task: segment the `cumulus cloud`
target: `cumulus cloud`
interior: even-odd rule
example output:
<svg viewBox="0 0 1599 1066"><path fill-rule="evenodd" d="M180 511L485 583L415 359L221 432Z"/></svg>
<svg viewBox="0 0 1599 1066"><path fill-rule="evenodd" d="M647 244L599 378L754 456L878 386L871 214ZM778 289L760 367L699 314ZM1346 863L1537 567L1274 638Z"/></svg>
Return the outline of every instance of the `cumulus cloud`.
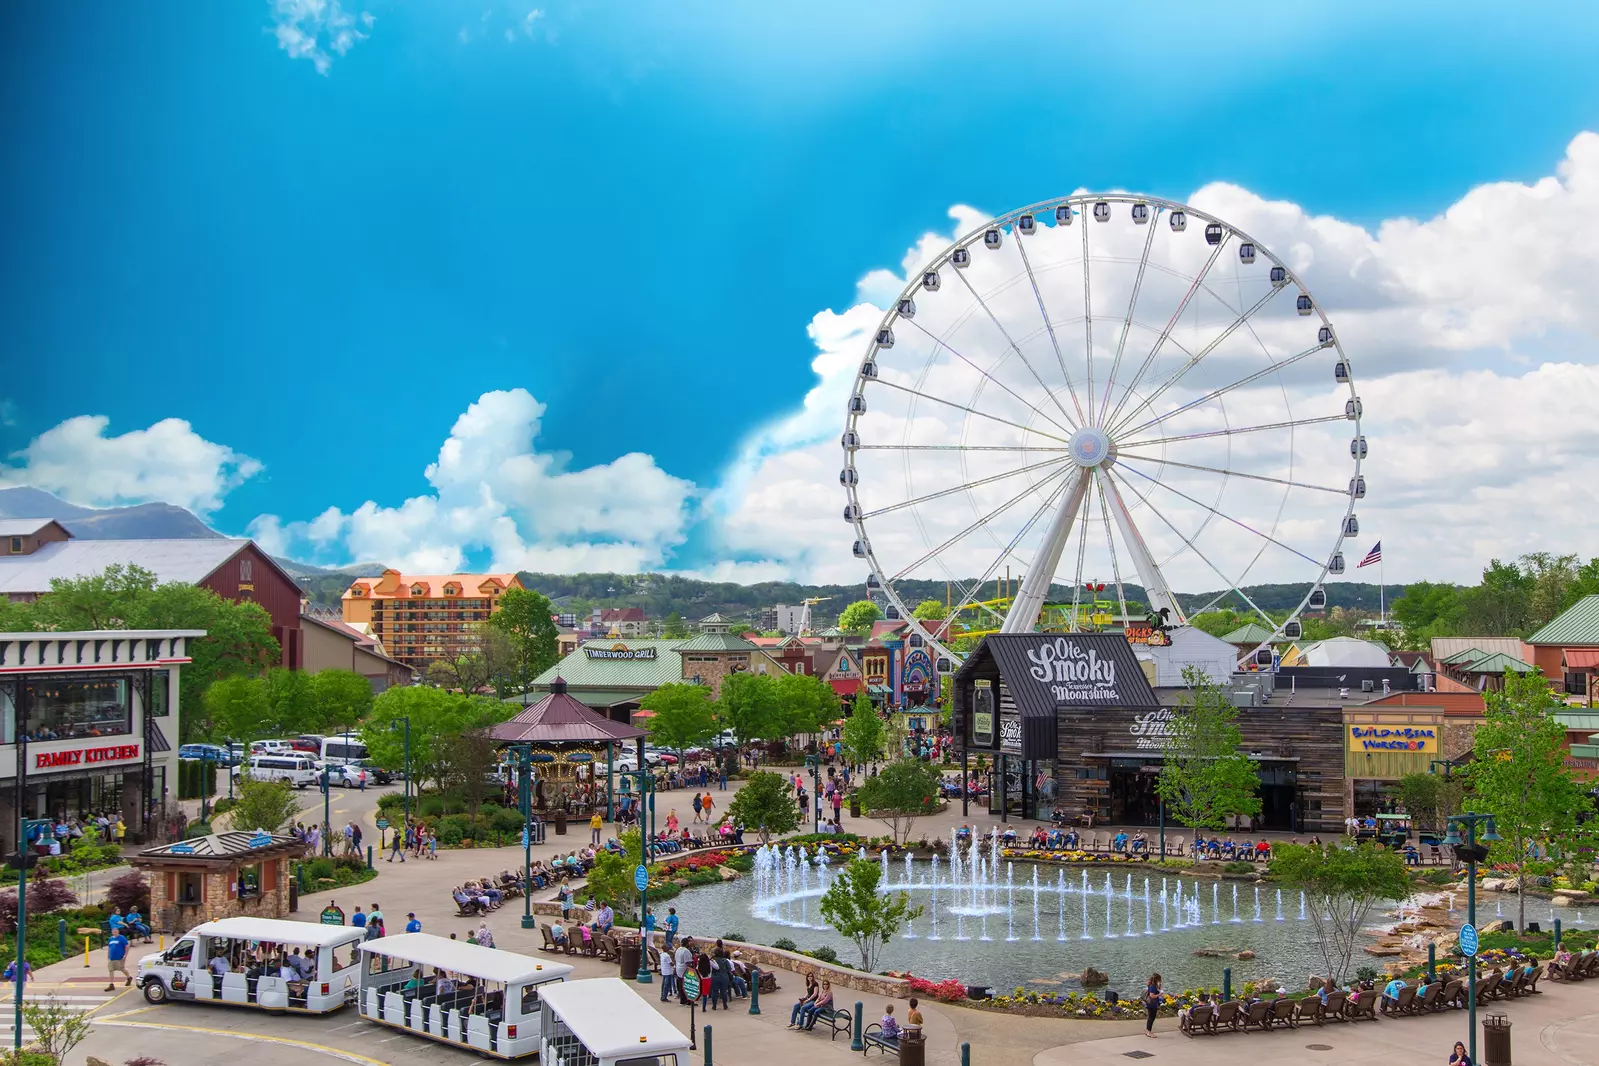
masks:
<svg viewBox="0 0 1599 1066"><path fill-rule="evenodd" d="M185 419L167 418L143 429L107 436L108 417L84 414L67 420L34 438L26 448L12 454L13 465L0 465L0 485L32 485L84 506L106 506L161 501L184 506L204 516L221 507L225 494L263 469L258 461L200 437Z"/></svg>
<svg viewBox="0 0 1599 1066"><path fill-rule="evenodd" d="M352 13L344 8L338 0L270 0L273 25L270 31L281 49L292 58L310 60L319 74L327 76L334 58L343 56L359 42L368 38L376 18L369 12Z"/></svg>
<svg viewBox="0 0 1599 1066"><path fill-rule="evenodd" d="M496 569L568 570L639 570L660 567L685 536L697 496L693 484L663 472L648 455L629 453L602 464L570 470L567 455L534 448L545 406L523 389L486 392L459 417L424 476L434 490L391 507L370 500L347 514L331 507L310 521L283 523L273 515L258 519L254 529L315 557L387 562L417 572L447 572L463 568L470 554L487 551Z"/></svg>

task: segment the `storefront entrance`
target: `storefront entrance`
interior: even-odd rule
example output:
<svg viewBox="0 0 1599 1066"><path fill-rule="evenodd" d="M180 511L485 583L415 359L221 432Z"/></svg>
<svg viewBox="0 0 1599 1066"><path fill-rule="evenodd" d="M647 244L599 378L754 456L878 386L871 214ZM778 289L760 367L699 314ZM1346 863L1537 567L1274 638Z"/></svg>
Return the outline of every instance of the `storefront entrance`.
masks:
<svg viewBox="0 0 1599 1066"><path fill-rule="evenodd" d="M1160 768L1159 762L1136 759L1112 759L1109 770L1110 820L1112 824L1150 826L1158 824L1160 812L1156 786Z"/></svg>

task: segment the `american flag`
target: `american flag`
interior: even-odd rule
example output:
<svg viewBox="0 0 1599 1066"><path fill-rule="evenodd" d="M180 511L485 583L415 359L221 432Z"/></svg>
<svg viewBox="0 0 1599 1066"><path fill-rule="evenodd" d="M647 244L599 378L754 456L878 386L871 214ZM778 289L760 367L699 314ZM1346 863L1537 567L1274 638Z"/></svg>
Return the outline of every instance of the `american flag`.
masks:
<svg viewBox="0 0 1599 1066"><path fill-rule="evenodd" d="M1381 545L1379 540L1363 560L1358 565L1356 569L1381 562Z"/></svg>

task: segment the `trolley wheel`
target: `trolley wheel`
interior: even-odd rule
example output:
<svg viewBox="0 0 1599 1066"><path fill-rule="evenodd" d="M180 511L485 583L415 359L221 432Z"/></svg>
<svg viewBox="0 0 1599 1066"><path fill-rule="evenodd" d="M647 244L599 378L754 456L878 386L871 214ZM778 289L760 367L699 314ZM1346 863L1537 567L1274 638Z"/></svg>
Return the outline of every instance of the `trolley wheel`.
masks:
<svg viewBox="0 0 1599 1066"><path fill-rule="evenodd" d="M151 1005L158 1005L167 1001L168 993L165 984L158 978L150 978L143 986L143 996Z"/></svg>

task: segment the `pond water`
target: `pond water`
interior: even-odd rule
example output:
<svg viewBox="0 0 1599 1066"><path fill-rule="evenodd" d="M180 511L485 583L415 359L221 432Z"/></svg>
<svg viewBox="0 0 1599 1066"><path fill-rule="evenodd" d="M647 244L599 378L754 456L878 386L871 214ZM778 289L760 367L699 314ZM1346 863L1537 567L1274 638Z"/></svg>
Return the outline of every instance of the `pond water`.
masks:
<svg viewBox="0 0 1599 1066"><path fill-rule="evenodd" d="M1016 987L1081 989L1074 976L1089 966L1109 974L1111 989L1134 994L1151 970L1161 971L1168 989L1221 985L1223 967L1232 966L1234 984L1270 975L1298 988L1310 972L1322 970L1314 926L1301 893L1272 886L1164 875L1137 868L1084 871L1003 858L996 840L955 849L954 861L883 861L886 888L907 893L924 911L883 950L877 967L1005 990ZM755 872L737 881L691 890L674 899L686 935L713 937L732 932L768 945L785 936L805 950L831 945L841 961L859 965L858 949L829 928L819 913L818 900L837 873L826 857L791 848L758 851ZM1479 902L1479 921L1487 921L1499 904ZM1544 903L1528 917L1547 921ZM1227 957L1196 957L1197 950L1215 951ZM1382 962L1357 953L1356 965ZM1255 953L1252 961L1233 958L1241 950ZM1560 912L1570 927L1579 916ZM1513 917L1512 902L1501 905Z"/></svg>

